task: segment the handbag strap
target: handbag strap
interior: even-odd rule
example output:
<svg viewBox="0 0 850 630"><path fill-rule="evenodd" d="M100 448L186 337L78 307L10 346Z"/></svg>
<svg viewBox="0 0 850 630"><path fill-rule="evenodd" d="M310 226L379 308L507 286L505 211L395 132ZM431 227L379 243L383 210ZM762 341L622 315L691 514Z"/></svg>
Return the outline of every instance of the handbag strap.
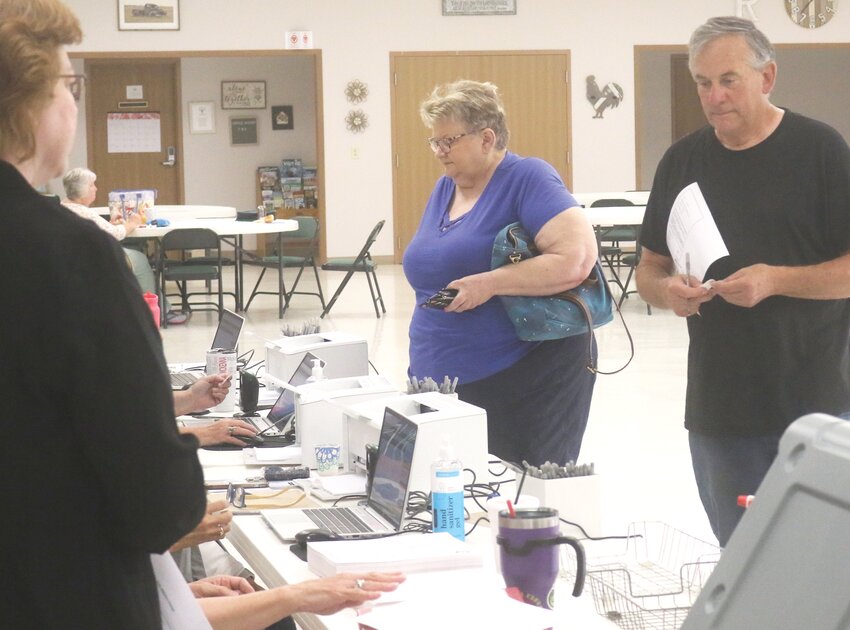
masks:
<svg viewBox="0 0 850 630"><path fill-rule="evenodd" d="M615 307L625 330L630 346L630 356L622 366L612 371L601 371L598 367L598 356L596 365L594 364L592 351L593 345L593 335L592 316L583 300L574 294L566 292L557 296L559 298L568 300L579 307L588 324L588 335L587 362L586 367L589 371L595 374L606 375L612 375L621 372L630 364L634 357L634 344L633 339L624 317L618 303L612 295L607 281L605 281L603 275L604 288ZM589 276L593 276L592 272Z"/></svg>

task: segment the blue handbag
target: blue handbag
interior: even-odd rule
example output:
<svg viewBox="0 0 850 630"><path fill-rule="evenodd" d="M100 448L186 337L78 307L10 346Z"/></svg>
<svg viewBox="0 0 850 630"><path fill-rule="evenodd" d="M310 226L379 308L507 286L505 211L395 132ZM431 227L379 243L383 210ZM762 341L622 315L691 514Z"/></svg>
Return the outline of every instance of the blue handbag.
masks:
<svg viewBox="0 0 850 630"><path fill-rule="evenodd" d="M519 339L527 341L553 340L588 333L588 370L598 372L592 361L592 336L588 332L613 321L613 298L598 260L587 279L574 288L552 296L499 296L514 326ZM491 260L491 270L509 264L515 264L539 254L534 242L518 221L503 228L495 238Z"/></svg>

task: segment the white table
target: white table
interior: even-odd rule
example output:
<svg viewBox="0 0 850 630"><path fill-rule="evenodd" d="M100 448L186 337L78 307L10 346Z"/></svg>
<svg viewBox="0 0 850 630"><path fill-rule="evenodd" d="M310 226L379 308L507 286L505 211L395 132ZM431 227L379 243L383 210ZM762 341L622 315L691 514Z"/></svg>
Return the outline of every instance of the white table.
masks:
<svg viewBox="0 0 850 630"><path fill-rule="evenodd" d="M212 230L224 241L234 246L236 266L236 311L243 311L243 301L242 288L244 283L243 266L243 257L245 253L243 246L243 236L248 235L278 234L278 251L282 250L280 236L284 232L295 231L299 228L297 221L289 219L277 219L269 223L262 221L238 221L233 218L195 218L193 219L174 219L165 227L141 226L125 241L160 239L169 232L176 229L206 228ZM283 317L283 294L279 298L279 317Z"/></svg>
<svg viewBox="0 0 850 630"><path fill-rule="evenodd" d="M593 226L607 226L618 225L633 226L642 224L645 211L645 206L637 205L633 206L597 207L587 207L582 210L587 217Z"/></svg>
<svg viewBox="0 0 850 630"><path fill-rule="evenodd" d="M266 585L272 588L311 579L317 578L307 567L307 563L300 560L289 551L289 545L281 542L260 516L242 515L235 516L227 539ZM613 630L617 627L596 613L593 605L590 585L586 583L583 595L577 599L568 595L572 586L564 582L557 591L556 600L557 622L554 629ZM354 630L358 627L354 610L347 609L331 616L319 616L311 614L298 614L294 616L298 625L306 630ZM490 532L481 532L488 537ZM418 534L405 534L413 537ZM480 602L483 607L487 602Z"/></svg>
<svg viewBox="0 0 850 630"><path fill-rule="evenodd" d="M602 199L624 199L636 205L646 205L649 195L649 191L620 191L618 192L582 192L584 193L573 192L573 197L581 204L588 209L593 202Z"/></svg>
<svg viewBox="0 0 850 630"><path fill-rule="evenodd" d="M227 206L201 205L155 205L153 209L153 216L159 218L166 218L170 220L181 219L216 218L236 218L236 208ZM110 213L109 207L93 207L92 209L102 216L109 217Z"/></svg>

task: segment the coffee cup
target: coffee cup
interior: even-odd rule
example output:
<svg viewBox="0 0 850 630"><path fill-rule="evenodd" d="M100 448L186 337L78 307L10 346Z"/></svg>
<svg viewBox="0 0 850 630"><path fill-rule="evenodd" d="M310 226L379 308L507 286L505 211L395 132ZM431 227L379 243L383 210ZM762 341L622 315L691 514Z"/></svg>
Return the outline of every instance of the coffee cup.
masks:
<svg viewBox="0 0 850 630"><path fill-rule="evenodd" d="M340 461L341 457L341 445L336 443L330 443L328 444L321 444L316 446L314 451L315 455L317 473L322 476L335 475L339 472Z"/></svg>
<svg viewBox="0 0 850 630"><path fill-rule="evenodd" d="M559 545L567 544L575 548L577 567L573 594L576 598L582 593L586 567L584 550L578 540L560 535L560 522L557 510L545 507L515 509L512 513L508 510L500 510L498 519L499 535L497 539L500 549L501 572L508 592L527 603L550 609L554 607L554 585L559 573Z"/></svg>
<svg viewBox="0 0 850 630"><path fill-rule="evenodd" d="M499 495L488 499L485 503L492 536L492 542L494 547L495 565L497 571L500 571L500 547L497 542L497 538L499 533L499 512L507 509L507 503L510 499L508 497ZM538 498L534 496L533 495L520 495L513 503L514 508L534 508L538 507L540 502Z"/></svg>

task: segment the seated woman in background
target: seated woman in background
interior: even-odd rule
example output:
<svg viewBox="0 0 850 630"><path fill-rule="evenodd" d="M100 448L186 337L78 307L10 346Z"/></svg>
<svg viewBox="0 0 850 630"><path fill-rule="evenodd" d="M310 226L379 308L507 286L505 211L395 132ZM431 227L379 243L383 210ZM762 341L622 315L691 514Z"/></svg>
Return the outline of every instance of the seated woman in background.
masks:
<svg viewBox="0 0 850 630"><path fill-rule="evenodd" d="M82 217L93 221L104 230L120 241L134 232L142 223L141 216L132 213L125 222L122 218L116 218L111 223L89 207L94 202L97 192L95 172L82 168L74 168L65 174L63 181L66 197L61 203L66 207ZM138 250L125 247L124 251L128 258L134 273L143 292L157 293L154 275L147 257L144 253ZM190 314L171 310L166 297L166 317L169 325L184 324L189 318Z"/></svg>

